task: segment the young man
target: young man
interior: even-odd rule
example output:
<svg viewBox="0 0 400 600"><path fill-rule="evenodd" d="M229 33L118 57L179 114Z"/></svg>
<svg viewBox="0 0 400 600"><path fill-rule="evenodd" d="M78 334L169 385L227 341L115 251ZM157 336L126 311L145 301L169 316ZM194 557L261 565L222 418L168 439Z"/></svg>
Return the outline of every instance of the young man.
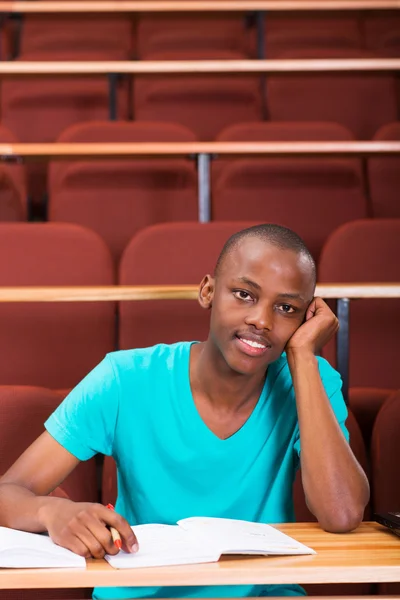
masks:
<svg viewBox="0 0 400 600"><path fill-rule="evenodd" d="M292 482L300 462L307 504L325 530L342 533L358 527L369 497L368 480L350 450L345 422L347 413L341 392L340 376L317 353L338 329L338 320L322 300L314 297L316 274L314 261L301 239L291 231L276 225L259 225L232 235L222 250L213 276L206 275L200 285L199 300L202 307L211 310L210 332L206 343L186 342L109 354L72 392L46 423L46 430L0 480L0 525L31 531L47 531L55 542L83 555L97 557L116 552L107 525L118 528L126 551L137 552L137 543L129 525L155 522L173 524L179 519L192 516L215 516L271 523L293 521ZM99 504L81 503L47 496L78 464L99 452L115 457L118 467L118 497L115 514ZM297 586L246 586L179 588L105 588L94 591L97 598L140 597L294 595L303 593Z"/></svg>

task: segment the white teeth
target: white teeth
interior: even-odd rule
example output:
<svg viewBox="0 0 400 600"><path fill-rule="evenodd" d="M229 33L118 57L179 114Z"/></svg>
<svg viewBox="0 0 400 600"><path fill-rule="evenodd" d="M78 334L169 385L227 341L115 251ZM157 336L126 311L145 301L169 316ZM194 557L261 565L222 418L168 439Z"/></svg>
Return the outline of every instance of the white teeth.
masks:
<svg viewBox="0 0 400 600"><path fill-rule="evenodd" d="M257 348L264 349L267 347L252 340L244 339L246 338L241 338L241 340L252 347Z"/></svg>

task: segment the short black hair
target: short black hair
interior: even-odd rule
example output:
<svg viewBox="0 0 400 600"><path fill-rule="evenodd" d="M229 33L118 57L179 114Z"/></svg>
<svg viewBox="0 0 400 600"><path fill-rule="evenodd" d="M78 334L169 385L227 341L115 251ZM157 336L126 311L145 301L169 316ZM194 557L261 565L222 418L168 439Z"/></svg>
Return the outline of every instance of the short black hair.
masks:
<svg viewBox="0 0 400 600"><path fill-rule="evenodd" d="M290 250L303 255L309 260L313 275L315 286L316 280L316 267L315 262L308 248L300 236L290 229L276 224L266 223L247 228L232 235L226 242L218 258L213 275L218 276L221 269L221 265L228 254L239 245L242 240L248 237L255 237L265 242L275 246L283 250Z"/></svg>

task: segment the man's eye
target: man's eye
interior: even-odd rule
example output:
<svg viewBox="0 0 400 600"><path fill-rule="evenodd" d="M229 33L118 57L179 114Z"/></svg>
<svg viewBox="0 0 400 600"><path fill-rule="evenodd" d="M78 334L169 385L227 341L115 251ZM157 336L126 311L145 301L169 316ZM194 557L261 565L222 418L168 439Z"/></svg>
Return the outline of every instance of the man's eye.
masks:
<svg viewBox="0 0 400 600"><path fill-rule="evenodd" d="M234 292L234 296L237 298L241 300L247 301L251 301L252 299L251 295L247 292L243 290L237 290L235 291Z"/></svg>
<svg viewBox="0 0 400 600"><path fill-rule="evenodd" d="M291 305L285 304L283 304L279 306L279 309L280 311L285 313L288 314L295 312L295 310Z"/></svg>

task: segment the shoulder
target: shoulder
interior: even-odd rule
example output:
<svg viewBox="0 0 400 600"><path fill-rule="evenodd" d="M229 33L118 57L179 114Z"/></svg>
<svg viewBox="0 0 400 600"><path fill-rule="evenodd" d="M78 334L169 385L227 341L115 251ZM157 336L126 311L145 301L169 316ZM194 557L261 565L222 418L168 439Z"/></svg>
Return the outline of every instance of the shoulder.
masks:
<svg viewBox="0 0 400 600"><path fill-rule="evenodd" d="M193 342L179 342L172 344L158 344L151 347L133 349L118 351L107 354L106 358L110 365L117 379L127 376L135 376L140 373L150 375L163 369L171 370L175 367L189 356L190 351L190 347Z"/></svg>

